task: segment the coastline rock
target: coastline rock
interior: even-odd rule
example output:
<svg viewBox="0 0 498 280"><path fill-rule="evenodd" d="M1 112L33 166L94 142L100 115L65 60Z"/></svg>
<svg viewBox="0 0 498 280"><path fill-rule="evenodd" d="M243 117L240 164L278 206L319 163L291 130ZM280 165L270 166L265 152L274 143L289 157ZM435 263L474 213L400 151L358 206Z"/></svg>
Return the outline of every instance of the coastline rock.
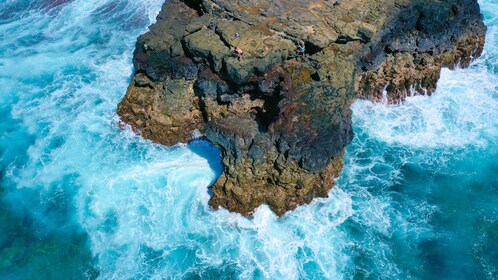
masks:
<svg viewBox="0 0 498 280"><path fill-rule="evenodd" d="M350 106L357 97L396 104L412 94L429 94L434 91L442 67L466 67L482 52L486 30L476 0L421 1L415 0L360 1L270 0L170 0L165 5L149 31L138 38L134 55L135 76L118 108L118 115L144 137L168 146L184 141L198 129L220 148L224 173L212 187L211 205L248 215L261 204L266 203L279 216L317 197L326 197L341 169L344 148L353 138ZM235 47L245 51L241 59L233 55ZM304 53L297 52L300 45L304 46Z"/></svg>

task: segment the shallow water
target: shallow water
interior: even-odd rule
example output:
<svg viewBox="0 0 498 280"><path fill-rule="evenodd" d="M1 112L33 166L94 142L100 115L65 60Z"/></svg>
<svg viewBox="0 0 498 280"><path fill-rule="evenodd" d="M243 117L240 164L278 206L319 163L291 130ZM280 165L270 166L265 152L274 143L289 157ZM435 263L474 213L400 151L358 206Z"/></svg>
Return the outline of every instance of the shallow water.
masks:
<svg viewBox="0 0 498 280"><path fill-rule="evenodd" d="M328 199L319 199L279 219L265 206L261 206L251 220L223 211L211 211L207 205L209 197L207 187L220 173L218 151L206 143L168 148L155 145L119 128L115 109L125 91L132 72L131 58L136 38L154 20L163 0L44 1L3 0L0 4L0 218L0 278L5 279L221 279L301 279L498 279L498 2L494 0L480 2L489 28L485 54L467 70L444 71L435 96L409 98L402 106L388 106L359 101L353 105L355 138L347 150L344 169Z"/></svg>

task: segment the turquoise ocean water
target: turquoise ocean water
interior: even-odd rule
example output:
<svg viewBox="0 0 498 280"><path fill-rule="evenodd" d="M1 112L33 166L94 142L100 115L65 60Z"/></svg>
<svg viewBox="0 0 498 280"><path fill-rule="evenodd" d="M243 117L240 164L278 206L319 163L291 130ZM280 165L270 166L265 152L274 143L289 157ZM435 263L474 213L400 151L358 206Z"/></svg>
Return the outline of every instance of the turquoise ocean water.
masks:
<svg viewBox="0 0 498 280"><path fill-rule="evenodd" d="M165 148L141 139L129 131L119 129L116 106L124 94L133 71L131 61L135 40L153 22L163 0L39 0L0 0L0 279L385 279L498 279L498 0L480 1L489 28L485 53L469 69L452 71L444 70L435 96L409 98L402 106L387 106L358 100L354 105L355 140L347 149L344 169L328 199L319 199L279 219L265 206L260 207L252 220L224 211L211 211L207 205L209 197L207 187L220 173L218 151L206 143Z"/></svg>

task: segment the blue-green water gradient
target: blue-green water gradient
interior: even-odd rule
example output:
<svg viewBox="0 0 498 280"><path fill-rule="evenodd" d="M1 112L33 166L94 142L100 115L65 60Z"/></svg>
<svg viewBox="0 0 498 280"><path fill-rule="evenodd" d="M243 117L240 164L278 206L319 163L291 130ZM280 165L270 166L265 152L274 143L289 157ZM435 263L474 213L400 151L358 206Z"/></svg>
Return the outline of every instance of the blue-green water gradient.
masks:
<svg viewBox="0 0 498 280"><path fill-rule="evenodd" d="M209 194L207 188L220 173L219 152L209 144L201 142L188 146L162 147L139 138L128 129L120 129L115 107L123 96L133 71L131 61L136 37L152 23L162 4L162 0L39 0L2 0L0 7L0 279L498 279L498 0L480 1L488 29L485 53L468 69L443 72L436 93L431 97L419 96L410 98L401 106L388 106L359 100L353 105L355 138L347 149L344 169L329 197L299 208L279 219L265 206L260 207L251 220L223 210L213 212L208 206Z"/></svg>

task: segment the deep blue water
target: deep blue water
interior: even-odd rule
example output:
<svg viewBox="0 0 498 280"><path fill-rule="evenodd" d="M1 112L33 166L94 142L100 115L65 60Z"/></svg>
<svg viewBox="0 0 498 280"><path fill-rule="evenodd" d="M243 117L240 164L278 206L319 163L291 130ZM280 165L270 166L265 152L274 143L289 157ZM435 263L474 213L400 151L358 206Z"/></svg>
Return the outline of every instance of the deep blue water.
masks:
<svg viewBox="0 0 498 280"><path fill-rule="evenodd" d="M498 0L487 0L480 3L489 29L485 54L466 70L444 71L436 93L431 97L420 96L408 99L402 106L388 106L359 100L353 106L355 138L347 150L344 169L328 199L319 199L279 219L265 206L260 207L252 220L224 211L210 211L206 187L219 175L219 152L207 144L166 148L144 141L129 131L119 129L116 106L124 94L132 72L131 58L136 38L152 22L160 8L162 0L57 0L0 0L0 279L304 279L498 279Z"/></svg>

